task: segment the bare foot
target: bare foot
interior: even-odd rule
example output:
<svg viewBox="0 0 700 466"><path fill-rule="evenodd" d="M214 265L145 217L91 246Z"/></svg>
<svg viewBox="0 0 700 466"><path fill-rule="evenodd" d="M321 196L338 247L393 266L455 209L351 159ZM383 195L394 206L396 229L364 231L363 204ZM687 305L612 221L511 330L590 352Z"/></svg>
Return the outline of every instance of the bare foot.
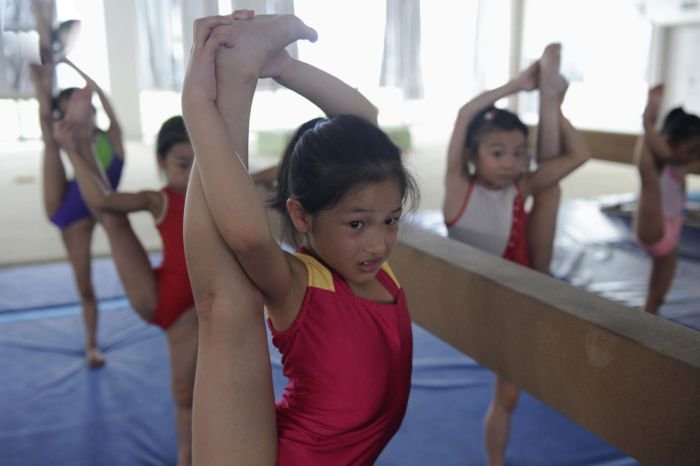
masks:
<svg viewBox="0 0 700 466"><path fill-rule="evenodd" d="M297 17L293 15L264 15L254 16L250 14L248 19L238 19L232 23L216 27L212 33L227 35L229 43L233 44L233 48L222 48L217 56L217 63L225 66L230 65L237 67L241 67L241 59L246 64L252 66L255 70L259 70L284 47L298 40L307 40L314 42L317 38L317 32L305 24ZM241 18L241 15L234 15L235 18Z"/></svg>
<svg viewBox="0 0 700 466"><path fill-rule="evenodd" d="M86 358L88 366L91 369L100 367L106 363L105 359L101 351L97 348L87 348L86 351Z"/></svg>

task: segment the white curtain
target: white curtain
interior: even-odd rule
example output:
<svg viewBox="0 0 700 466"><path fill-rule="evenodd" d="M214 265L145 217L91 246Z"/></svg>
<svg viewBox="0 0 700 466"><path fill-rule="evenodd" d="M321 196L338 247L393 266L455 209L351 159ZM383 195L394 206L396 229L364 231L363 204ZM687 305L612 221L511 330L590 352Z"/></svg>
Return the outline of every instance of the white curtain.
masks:
<svg viewBox="0 0 700 466"><path fill-rule="evenodd" d="M139 36L139 87L143 89L156 89L179 90L182 84L184 73L184 64L181 45L182 35L179 29L181 1L177 0L151 0L136 2L137 20L137 28Z"/></svg>
<svg viewBox="0 0 700 466"><path fill-rule="evenodd" d="M386 0L386 23L383 58L380 82L380 86L393 86L402 90L405 97L411 99L423 98L423 82L420 58L421 36L420 0Z"/></svg>
<svg viewBox="0 0 700 466"><path fill-rule="evenodd" d="M25 59L26 51L22 49L22 44L28 42L26 35L36 34L36 28L33 16L31 12L31 1L16 1L0 0L2 29L0 35L0 97L7 98L24 98L33 96L34 92L29 74L29 69Z"/></svg>
<svg viewBox="0 0 700 466"><path fill-rule="evenodd" d="M219 14L217 0L180 0L181 6L182 42L181 48L185 65L189 57L192 44L193 25L195 19L206 16L210 16Z"/></svg>

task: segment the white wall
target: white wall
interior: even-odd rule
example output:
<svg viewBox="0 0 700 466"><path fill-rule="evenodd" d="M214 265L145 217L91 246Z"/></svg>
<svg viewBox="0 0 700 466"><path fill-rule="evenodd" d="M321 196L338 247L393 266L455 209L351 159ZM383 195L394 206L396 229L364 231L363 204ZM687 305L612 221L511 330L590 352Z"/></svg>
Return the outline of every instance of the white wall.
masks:
<svg viewBox="0 0 700 466"><path fill-rule="evenodd" d="M696 24L676 26L668 29L667 37L665 80L667 96L666 106L671 107L681 105L689 112L700 114L700 23Z"/></svg>

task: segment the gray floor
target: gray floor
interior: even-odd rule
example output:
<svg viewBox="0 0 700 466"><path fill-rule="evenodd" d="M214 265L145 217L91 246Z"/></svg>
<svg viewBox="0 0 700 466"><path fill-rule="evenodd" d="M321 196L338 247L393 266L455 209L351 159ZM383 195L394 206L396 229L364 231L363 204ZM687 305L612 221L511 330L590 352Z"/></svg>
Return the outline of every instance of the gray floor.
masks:
<svg viewBox="0 0 700 466"><path fill-rule="evenodd" d="M24 263L65 260L65 254L57 229L45 219L41 198L41 144L37 140L21 143L0 143L0 217L2 227L0 231L0 266ZM439 209L443 192L442 180L447 140L450 134L425 127L412 127L413 148L405 155L409 167L416 177L421 189L421 210ZM638 183L637 174L633 166L592 160L565 179L562 185L564 199L587 198L607 194L636 192ZM151 142L127 141L127 162L121 186L121 190L158 189L162 183L156 167L155 158ZM139 236L149 250L160 250L160 241L149 214L141 213L132 215L132 221ZM104 256L110 254L104 233L98 228L93 243L94 256ZM276 162L276 155L252 153L250 166L260 168ZM700 176L694 176L690 181L689 189L700 190Z"/></svg>

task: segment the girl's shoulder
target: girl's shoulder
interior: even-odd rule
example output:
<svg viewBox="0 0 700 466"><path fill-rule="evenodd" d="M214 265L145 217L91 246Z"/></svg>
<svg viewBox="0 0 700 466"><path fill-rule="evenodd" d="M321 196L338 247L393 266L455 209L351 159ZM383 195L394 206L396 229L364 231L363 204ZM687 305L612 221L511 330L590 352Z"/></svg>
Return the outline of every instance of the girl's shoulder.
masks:
<svg viewBox="0 0 700 466"><path fill-rule="evenodd" d="M298 250L291 255L299 260L303 265L307 273L306 284L307 282L307 287L317 288L335 292L335 288L332 271L320 261L304 250Z"/></svg>
<svg viewBox="0 0 700 466"><path fill-rule="evenodd" d="M445 186L445 193L443 201L443 214L446 220L452 220L458 217L465 204L471 190L474 184L474 180L470 177L460 173L460 176L454 176L451 181L447 182Z"/></svg>

